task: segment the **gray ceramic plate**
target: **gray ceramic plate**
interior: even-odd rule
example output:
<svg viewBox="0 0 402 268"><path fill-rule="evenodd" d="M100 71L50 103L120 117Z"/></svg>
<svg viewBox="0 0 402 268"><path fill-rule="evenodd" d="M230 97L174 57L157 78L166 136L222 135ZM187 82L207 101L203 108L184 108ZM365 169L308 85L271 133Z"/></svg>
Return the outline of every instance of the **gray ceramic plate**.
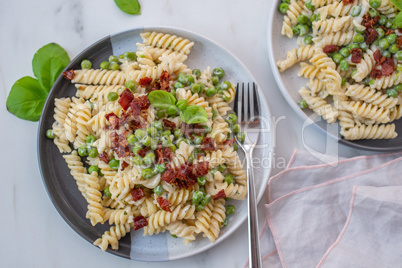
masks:
<svg viewBox="0 0 402 268"><path fill-rule="evenodd" d="M303 128L313 124L319 129L338 141L343 144L360 149L379 151L385 151L402 150L402 120L398 120L394 122L396 126L396 132L400 134L397 138L389 140L369 140L349 141L342 138L339 133L340 127L336 124L327 124L325 120L313 113L308 109L303 110L296 104L301 98L298 92L300 88L308 82L308 80L297 76L299 69L299 65L296 65L282 73L279 72L276 63L279 60L285 59L287 52L293 48L297 47L296 38L290 39L285 36L281 35L281 31L283 19L283 15L277 10L282 0L276 0L276 4L270 11L268 25L268 51L270 64L276 81L283 95L293 109L304 121Z"/></svg>
<svg viewBox="0 0 402 268"><path fill-rule="evenodd" d="M64 220L79 234L91 243L102 235L110 227L98 224L94 228L85 217L87 203L78 190L75 182L69 173L67 166L53 142L45 137L45 131L51 127L53 120L54 98L73 96L75 92L75 88L71 83L60 76L54 85L45 104L38 131L38 158L43 180L51 200ZM234 82L251 82L256 80L241 62L227 50L207 38L191 32L178 29L159 27L149 27L130 30L109 36L93 44L76 57L65 69L80 69L80 63L84 58L92 61L94 67L99 66L101 62L108 59L109 55L118 55L126 51L136 51L136 42L141 42L140 33L147 31L156 31L178 35L194 41L195 45L186 63L191 68L221 67L225 69L227 79ZM233 202L237 209L235 214L231 216L229 225L222 228L219 239L214 243L205 238L199 237L196 241L185 246L181 239L174 239L168 233L143 237L143 231L131 231L129 235L120 240L119 250L115 251L110 249L108 251L119 256L141 261L165 261L178 259L194 255L212 247L234 233L247 216L246 200ZM260 136L260 144L265 145L255 151L255 155L264 161L261 166L255 169L256 187L259 201L262 197L271 169L273 151L272 144L272 137L269 124L271 116L267 104L259 86L261 111L263 118L267 118L266 131Z"/></svg>

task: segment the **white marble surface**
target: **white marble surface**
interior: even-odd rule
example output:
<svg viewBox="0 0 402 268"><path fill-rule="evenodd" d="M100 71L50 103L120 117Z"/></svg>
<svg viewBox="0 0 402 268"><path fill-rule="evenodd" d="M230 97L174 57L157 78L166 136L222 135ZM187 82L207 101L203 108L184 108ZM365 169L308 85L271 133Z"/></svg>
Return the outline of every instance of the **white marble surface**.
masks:
<svg viewBox="0 0 402 268"><path fill-rule="evenodd" d="M289 107L279 91L272 76L267 58L267 45L266 41L268 10L273 7L275 1L257 0L248 1L230 0L207 0L203 1L183 0L140 0L142 7L142 16L130 16L123 13L117 8L112 0L81 0L2 1L0 3L0 24L1 46L0 69L0 111L1 125L0 140L3 153L0 162L3 200L0 239L1 267L162 267L157 263L140 263L121 258L102 252L75 233L61 218L52 204L43 185L37 162L37 123L21 120L8 113L5 106L6 98L14 82L23 76L32 75L31 60L36 50L49 42L56 42L63 46L72 58L89 45L109 34L140 26L169 26L178 27L196 32L215 40L237 56L249 69L262 87L274 118L278 123L275 130L276 135L274 175L283 168L295 148L303 149L305 144L321 152L338 153L343 156L349 156L368 153L338 145L336 141L326 139L325 135L315 128L307 132L306 140L302 142L300 132L303 123ZM244 223L236 233L212 249L193 257L167 263L163 263L163 267L236 267L241 267L247 257L247 227ZM259 205L260 223L264 220L263 204L267 201L265 196Z"/></svg>

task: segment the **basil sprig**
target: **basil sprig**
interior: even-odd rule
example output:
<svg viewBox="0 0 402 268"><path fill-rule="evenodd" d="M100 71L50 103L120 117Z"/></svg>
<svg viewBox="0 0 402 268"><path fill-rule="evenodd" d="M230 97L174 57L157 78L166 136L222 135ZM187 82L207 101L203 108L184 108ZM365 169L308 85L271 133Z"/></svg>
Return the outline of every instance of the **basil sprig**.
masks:
<svg viewBox="0 0 402 268"><path fill-rule="evenodd" d="M54 43L50 43L39 49L34 55L32 63L33 72L37 79L27 76L20 79L14 83L8 96L6 103L8 111L20 118L31 121L38 121L40 117L45 101L50 90L57 78L70 61L69 57L65 50L59 45Z"/></svg>
<svg viewBox="0 0 402 268"><path fill-rule="evenodd" d="M396 27L401 28L402 28L402 12L399 12L397 16L396 16L394 20ZM400 10L402 10L402 0L390 0L394 6L398 8Z"/></svg>
<svg viewBox="0 0 402 268"><path fill-rule="evenodd" d="M119 9L128 14L133 15L137 15L141 14L141 7L138 1L139 0L114 0Z"/></svg>
<svg viewBox="0 0 402 268"><path fill-rule="evenodd" d="M180 117L182 121L188 124L203 123L208 121L208 117L206 112L204 108L200 106L194 105L188 105L185 109L180 111ZM150 102L153 106L157 108L164 109L175 108L177 100L173 95L165 91L161 90L157 90L149 93L148 98Z"/></svg>

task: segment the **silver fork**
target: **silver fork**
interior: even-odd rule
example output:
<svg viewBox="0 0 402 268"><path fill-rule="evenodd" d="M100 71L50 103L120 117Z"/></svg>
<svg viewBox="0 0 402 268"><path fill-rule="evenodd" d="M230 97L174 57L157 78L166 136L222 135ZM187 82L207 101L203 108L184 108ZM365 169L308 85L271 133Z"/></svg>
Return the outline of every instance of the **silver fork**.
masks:
<svg viewBox="0 0 402 268"><path fill-rule="evenodd" d="M240 148L244 151L246 157L247 167L248 189L248 228L249 250L249 267L253 267L261 268L261 262L259 240L258 220L257 213L257 202L255 194L254 177L253 170L251 163L252 154L259 137L260 123L259 117L260 113L258 97L255 83L249 84L245 87L244 83L241 83L241 88L238 82L234 103L235 104L234 111L238 116L238 120L242 130L247 135L243 144L236 138Z"/></svg>

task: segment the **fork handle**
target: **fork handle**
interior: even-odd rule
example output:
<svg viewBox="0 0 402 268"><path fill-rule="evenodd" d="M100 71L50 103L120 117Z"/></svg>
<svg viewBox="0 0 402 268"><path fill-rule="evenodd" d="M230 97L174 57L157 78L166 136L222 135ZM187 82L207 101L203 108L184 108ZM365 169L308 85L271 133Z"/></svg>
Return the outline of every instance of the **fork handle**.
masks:
<svg viewBox="0 0 402 268"><path fill-rule="evenodd" d="M252 149L246 154L247 164L248 191L248 225L249 250L249 268L258 268L262 267L261 262L260 252L259 237L258 220L257 213L257 204L255 194L254 179L254 175L253 170L251 165L251 161Z"/></svg>

